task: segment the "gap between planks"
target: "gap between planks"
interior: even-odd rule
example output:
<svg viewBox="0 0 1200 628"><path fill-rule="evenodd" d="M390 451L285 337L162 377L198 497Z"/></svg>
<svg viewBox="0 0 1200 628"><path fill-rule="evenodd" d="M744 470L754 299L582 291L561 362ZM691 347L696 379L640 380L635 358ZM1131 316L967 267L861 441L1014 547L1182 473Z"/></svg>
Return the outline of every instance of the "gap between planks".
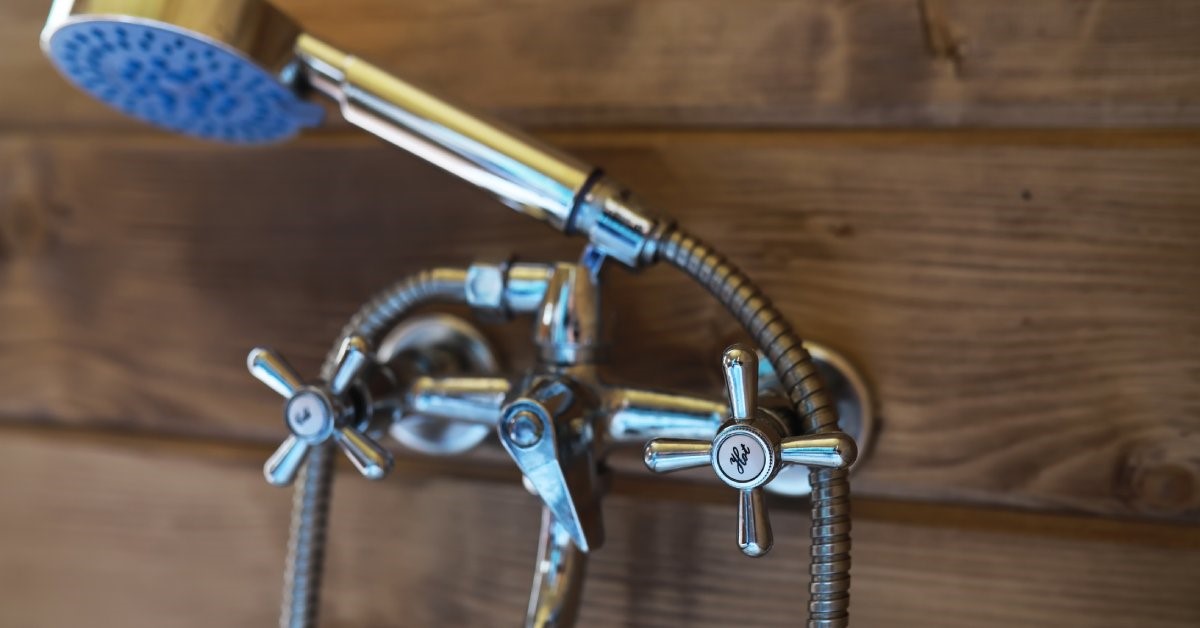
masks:
<svg viewBox="0 0 1200 628"><path fill-rule="evenodd" d="M1055 538L1184 549L1200 549L1200 532L1195 525L1082 515L1023 511L973 505L955 505L858 497L853 498L854 519L906 525ZM197 459L222 460L232 464L256 466L268 457L273 447L255 443L198 437L184 437L133 431L23 423L0 423L0 437L11 436L146 452ZM732 506L732 491L720 485L684 482L653 476L636 476L615 471L610 486L610 494L637 499ZM395 452L397 458L393 474L408 477L444 477L457 480L513 484L520 482L516 469L495 462L456 458L433 458ZM809 501L771 496L771 509L806 512ZM351 482L357 479L347 465L339 463L338 474Z"/></svg>

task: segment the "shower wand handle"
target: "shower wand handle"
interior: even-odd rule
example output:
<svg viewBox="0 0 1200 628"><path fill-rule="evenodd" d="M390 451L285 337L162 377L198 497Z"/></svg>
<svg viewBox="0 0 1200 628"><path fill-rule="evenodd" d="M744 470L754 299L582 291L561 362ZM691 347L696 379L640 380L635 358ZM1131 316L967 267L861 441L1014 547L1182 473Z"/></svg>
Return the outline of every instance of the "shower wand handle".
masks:
<svg viewBox="0 0 1200 628"><path fill-rule="evenodd" d="M592 176L594 168L545 146L519 132L509 129L458 108L420 88L308 34L301 34L295 42L295 52L302 65L303 78L309 87L337 102L346 120L371 133L495 194L515 209L547 222L560 229L565 227L577 197Z"/></svg>
<svg viewBox="0 0 1200 628"><path fill-rule="evenodd" d="M603 177L599 170L522 133L453 105L412 84L308 34L301 34L294 43L302 81L316 92L336 102L345 120L495 195L505 206L544 222L564 233L585 235L602 253L633 268L649 263L651 239L658 225L630 198L626 190Z"/></svg>

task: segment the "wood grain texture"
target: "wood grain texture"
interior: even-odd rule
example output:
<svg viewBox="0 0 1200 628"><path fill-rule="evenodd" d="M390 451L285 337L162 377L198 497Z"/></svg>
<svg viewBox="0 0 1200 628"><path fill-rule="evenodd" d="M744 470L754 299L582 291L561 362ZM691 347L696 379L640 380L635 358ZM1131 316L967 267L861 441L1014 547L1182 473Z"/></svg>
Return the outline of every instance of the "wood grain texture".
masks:
<svg viewBox="0 0 1200 628"><path fill-rule="evenodd" d="M794 2L790 0L672 0L652 2L613 0L492 2L488 0L436 2L282 0L278 4L317 34L452 98L525 126L594 126L849 127L1195 127L1200 115L1200 4L1170 0L1009 0L894 0ZM133 127L59 80L35 46L46 14L44 0L7 0L0 8L0 39L7 53L0 60L0 83L8 87L0 103L0 128L34 128Z"/></svg>
<svg viewBox="0 0 1200 628"><path fill-rule="evenodd" d="M264 626L275 621L289 494L263 485L256 463L262 451L157 444L146 439L82 439L58 432L28 434L6 429L0 441L0 503L21 505L0 510L0 623L13 626ZM1200 566L1200 540L1168 529L1166 543L1147 533L1145 524L1126 525L1134 534L1102 540L1048 536L1040 530L1058 527L1054 517L1022 515L1011 531L992 527L986 515L962 509L947 520L892 520L860 514L855 523L854 616L855 626L1086 626L1094 628L1141 625L1193 627L1200 619L1192 577ZM345 473L336 486L323 626L512 626L521 619L531 580L539 507L517 484L476 483L417 474L372 484ZM604 504L609 542L592 556L579 625L590 626L794 626L806 580L806 517L778 501L773 513L778 545L768 558L750 561L735 551L733 505L707 505L612 496Z"/></svg>
<svg viewBox="0 0 1200 628"><path fill-rule="evenodd" d="M550 139L595 160L745 267L805 335L840 350L862 367L880 399L880 438L855 486L862 494L1197 520L1200 515L1200 314L1199 145L1174 140L1133 146L1009 141L940 135L796 134L749 136L717 134L561 134ZM580 247L404 155L355 135L250 152L156 139L8 140L0 144L0 225L6 258L0 268L0 414L5 418L268 442L281 437L276 399L244 374L244 354L253 344L274 344L311 373L345 320L370 293L419 268L518 254L532 260L573 258ZM614 269L607 296L615 332L613 381L719 395L715 356L739 331L718 305L677 273L659 267L636 276ZM493 331L505 354L518 365L528 358L527 320Z"/></svg>

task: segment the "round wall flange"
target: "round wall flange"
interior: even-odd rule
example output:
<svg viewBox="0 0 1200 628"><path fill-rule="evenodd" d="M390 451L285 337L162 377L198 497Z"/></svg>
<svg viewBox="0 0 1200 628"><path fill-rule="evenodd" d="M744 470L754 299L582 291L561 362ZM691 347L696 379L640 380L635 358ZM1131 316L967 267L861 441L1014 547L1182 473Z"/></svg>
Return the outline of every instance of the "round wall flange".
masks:
<svg viewBox="0 0 1200 628"><path fill-rule="evenodd" d="M802 344L812 356L830 395L834 398L839 418L839 427L856 441L859 453L857 460L850 467L851 472L860 465L871 449L873 434L875 400L865 380L857 369L842 355L818 343L806 341ZM810 494L809 469L801 465L785 465L774 479L765 486L766 490L778 494L792 496L805 496ZM783 392L783 388L769 360L760 353L759 368L759 384L760 394L779 394Z"/></svg>
<svg viewBox="0 0 1200 628"><path fill-rule="evenodd" d="M418 370L429 376L494 376L500 373L500 367L494 351L482 333L467 321L452 315L439 313L413 317L396 326L382 341L377 352L377 359L384 363L390 362L402 354L414 355L426 358L415 360ZM388 430L390 435L406 447L428 454L447 455L462 453L478 445L494 431L490 426L435 418L414 414L407 414L392 422Z"/></svg>

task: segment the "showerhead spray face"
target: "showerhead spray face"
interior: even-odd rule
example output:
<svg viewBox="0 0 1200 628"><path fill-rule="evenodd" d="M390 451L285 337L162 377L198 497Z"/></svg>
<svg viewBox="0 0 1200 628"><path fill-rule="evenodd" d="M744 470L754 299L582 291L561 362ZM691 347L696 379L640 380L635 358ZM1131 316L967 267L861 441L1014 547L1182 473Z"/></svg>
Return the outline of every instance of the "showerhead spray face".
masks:
<svg viewBox="0 0 1200 628"><path fill-rule="evenodd" d="M254 144L285 140L302 129L319 123L324 109L301 99L284 79L288 76L291 47L299 31L286 17L264 4L240 1L175 3L87 2L56 1L41 37L42 48L65 78L87 93L126 114L164 128L200 138L233 143ZM257 29L249 37L247 27Z"/></svg>

